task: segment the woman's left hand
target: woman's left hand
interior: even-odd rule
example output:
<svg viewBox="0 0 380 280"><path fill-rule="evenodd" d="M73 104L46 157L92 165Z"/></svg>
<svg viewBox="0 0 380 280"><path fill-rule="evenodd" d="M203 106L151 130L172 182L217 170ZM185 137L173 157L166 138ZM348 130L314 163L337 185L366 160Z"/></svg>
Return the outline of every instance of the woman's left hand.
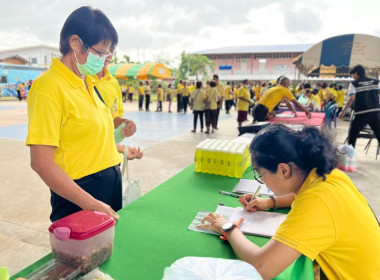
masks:
<svg viewBox="0 0 380 280"><path fill-rule="evenodd" d="M123 128L122 132L124 136L125 137L129 137L133 135L136 131L136 123L135 125L134 121L130 120L125 120L124 123L125 123L125 127Z"/></svg>
<svg viewBox="0 0 380 280"><path fill-rule="evenodd" d="M204 229L210 229L214 231L219 234L222 234L222 226L228 222L228 220L223 217L223 216L219 214L210 213L200 222L204 223L207 222L210 224L206 224L198 225L197 228ZM239 226L240 226L244 220L244 218L241 218L234 223Z"/></svg>
<svg viewBox="0 0 380 280"><path fill-rule="evenodd" d="M126 148L128 148L128 160L139 159L141 159L143 157L143 153L140 149L140 148L131 147L127 146Z"/></svg>

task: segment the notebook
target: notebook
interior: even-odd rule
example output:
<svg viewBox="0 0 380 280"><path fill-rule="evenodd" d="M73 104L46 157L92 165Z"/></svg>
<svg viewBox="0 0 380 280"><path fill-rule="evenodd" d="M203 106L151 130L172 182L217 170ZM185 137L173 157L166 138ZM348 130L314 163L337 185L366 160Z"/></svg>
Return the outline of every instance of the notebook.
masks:
<svg viewBox="0 0 380 280"><path fill-rule="evenodd" d="M244 222L240 225L240 229L244 234L260 236L270 238L274 235L277 229L286 218L288 214L274 213L275 212L261 211L254 212L246 211L242 207L232 208L234 207L221 206L219 205L216 210L214 214L221 214L227 219L233 222L237 220L242 217L244 217ZM212 234L218 234L210 230L204 229L198 229L196 226L200 224L202 219L208 215L209 211L200 210L188 228L188 230L196 231L201 232Z"/></svg>
<svg viewBox="0 0 380 280"><path fill-rule="evenodd" d="M274 193L268 189L265 185L266 184L261 184L255 180L247 179L240 179L239 183L236 185L233 191L233 192L240 193L244 193L242 194L249 193L255 193L258 187L261 186L260 190L258 194L261 195L274 195Z"/></svg>

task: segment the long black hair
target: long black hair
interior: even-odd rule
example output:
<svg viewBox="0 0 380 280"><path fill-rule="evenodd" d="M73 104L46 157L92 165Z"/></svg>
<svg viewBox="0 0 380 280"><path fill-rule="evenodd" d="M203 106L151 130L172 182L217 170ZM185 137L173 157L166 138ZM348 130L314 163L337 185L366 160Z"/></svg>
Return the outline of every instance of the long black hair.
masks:
<svg viewBox="0 0 380 280"><path fill-rule="evenodd" d="M273 173L277 171L278 164L283 163L294 163L299 168L305 172L309 173L315 167L318 175L325 178L325 174L330 174L333 169L337 167L337 149L333 146L328 137L324 136L317 128L311 127L306 127L299 131L296 131L283 125L275 124L257 133L250 146L250 150L252 158L252 164L259 167L263 167Z"/></svg>

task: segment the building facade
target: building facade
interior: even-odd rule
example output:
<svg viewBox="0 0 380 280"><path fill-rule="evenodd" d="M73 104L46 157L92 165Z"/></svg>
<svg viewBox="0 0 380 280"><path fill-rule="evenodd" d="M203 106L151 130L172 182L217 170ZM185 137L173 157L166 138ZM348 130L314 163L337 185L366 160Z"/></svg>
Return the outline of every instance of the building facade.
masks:
<svg viewBox="0 0 380 280"><path fill-rule="evenodd" d="M49 67L53 57L62 57L58 48L46 45L38 45L36 46L24 47L5 50L0 50L0 60L6 61L7 58L16 57L21 57L28 61L29 61L28 65L34 66L45 67Z"/></svg>
<svg viewBox="0 0 380 280"><path fill-rule="evenodd" d="M299 44L295 45L279 45L257 46L235 47L226 47L196 52L196 53L204 55L214 62L214 69L210 69L210 75L214 74L218 74L220 80L224 80L237 81L247 79L255 81L273 80L281 75L285 75L292 79L299 79L303 78L293 63L294 58L300 55L312 46L314 44Z"/></svg>

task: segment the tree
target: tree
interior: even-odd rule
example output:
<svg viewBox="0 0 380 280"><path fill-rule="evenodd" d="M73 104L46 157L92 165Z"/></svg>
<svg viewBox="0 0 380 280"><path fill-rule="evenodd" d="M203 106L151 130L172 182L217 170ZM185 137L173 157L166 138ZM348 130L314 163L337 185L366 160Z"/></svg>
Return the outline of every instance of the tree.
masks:
<svg viewBox="0 0 380 280"><path fill-rule="evenodd" d="M210 60L205 56L200 54L187 54L183 51L181 55L181 62L179 66L179 78L182 79L187 79L189 75L195 75L196 77L196 81L198 81L198 75L201 74L206 77L208 73L208 68L213 69L214 67L214 62Z"/></svg>
<svg viewBox="0 0 380 280"><path fill-rule="evenodd" d="M117 52L115 50L113 57L110 62L110 64L128 63L134 63L130 61L130 56L126 55L123 55L123 58L120 62L119 59L117 56Z"/></svg>

